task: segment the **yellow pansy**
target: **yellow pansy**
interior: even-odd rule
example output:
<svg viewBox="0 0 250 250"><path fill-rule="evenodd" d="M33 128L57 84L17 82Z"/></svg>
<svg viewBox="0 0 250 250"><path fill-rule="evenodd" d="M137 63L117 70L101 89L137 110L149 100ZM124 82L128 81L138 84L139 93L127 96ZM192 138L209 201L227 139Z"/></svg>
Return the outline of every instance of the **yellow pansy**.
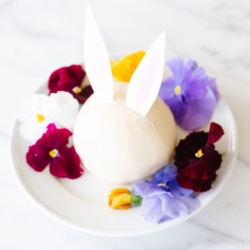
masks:
<svg viewBox="0 0 250 250"><path fill-rule="evenodd" d="M117 81L128 82L129 82L134 72L138 66L145 54L145 52L143 51L138 51L125 57L118 61L110 61L111 68L113 76L115 77Z"/></svg>

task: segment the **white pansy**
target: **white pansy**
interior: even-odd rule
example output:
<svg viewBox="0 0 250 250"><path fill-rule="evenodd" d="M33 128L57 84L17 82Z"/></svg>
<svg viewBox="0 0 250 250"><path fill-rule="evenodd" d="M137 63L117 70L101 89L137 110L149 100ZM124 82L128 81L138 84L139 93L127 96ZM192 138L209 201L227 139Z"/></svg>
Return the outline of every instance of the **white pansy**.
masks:
<svg viewBox="0 0 250 250"><path fill-rule="evenodd" d="M49 96L42 94L34 94L29 98L21 102L19 107L19 111L18 120L20 123L20 132L22 137L31 143L35 143L42 135L47 129L47 125L51 123L55 123L57 128L66 128L72 131L73 129L75 120L79 110L79 104L77 100L70 94L66 92L60 91L55 94L54 93Z"/></svg>

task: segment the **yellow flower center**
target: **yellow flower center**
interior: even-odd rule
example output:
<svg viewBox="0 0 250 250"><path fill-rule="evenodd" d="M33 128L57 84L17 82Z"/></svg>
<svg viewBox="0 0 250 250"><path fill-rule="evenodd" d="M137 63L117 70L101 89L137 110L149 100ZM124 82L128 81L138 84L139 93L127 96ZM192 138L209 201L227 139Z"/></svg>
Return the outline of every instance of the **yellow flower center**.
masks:
<svg viewBox="0 0 250 250"><path fill-rule="evenodd" d="M49 150L49 155L53 158L57 157L59 153L58 154L58 150L54 149L53 148L50 152Z"/></svg>
<svg viewBox="0 0 250 250"><path fill-rule="evenodd" d="M158 186L162 186L165 187L167 186L163 183L159 183Z"/></svg>
<svg viewBox="0 0 250 250"><path fill-rule="evenodd" d="M175 91L174 89L176 95L179 95L181 91L181 87L179 85L175 87Z"/></svg>
<svg viewBox="0 0 250 250"><path fill-rule="evenodd" d="M37 119L38 123L39 123L45 120L45 118L42 114L38 114L36 115Z"/></svg>
<svg viewBox="0 0 250 250"><path fill-rule="evenodd" d="M77 94L79 94L82 90L83 89L77 86L73 88L72 91Z"/></svg>
<svg viewBox="0 0 250 250"><path fill-rule="evenodd" d="M199 158L204 155L202 151L202 149L198 150L195 154L196 157Z"/></svg>

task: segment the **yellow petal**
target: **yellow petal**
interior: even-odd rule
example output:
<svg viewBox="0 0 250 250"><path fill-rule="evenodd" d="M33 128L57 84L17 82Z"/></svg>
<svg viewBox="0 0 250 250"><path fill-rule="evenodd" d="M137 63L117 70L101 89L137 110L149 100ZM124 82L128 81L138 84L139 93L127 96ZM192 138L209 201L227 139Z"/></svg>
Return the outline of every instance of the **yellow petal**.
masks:
<svg viewBox="0 0 250 250"><path fill-rule="evenodd" d="M117 81L129 82L134 72L138 66L145 54L145 52L143 51L138 51L123 58L119 61L117 62L112 61L110 62L113 76L115 77Z"/></svg>
<svg viewBox="0 0 250 250"><path fill-rule="evenodd" d="M131 204L131 195L127 194L120 194L122 195L117 195L119 196L115 197L111 205L112 208L118 208L123 205Z"/></svg>
<svg viewBox="0 0 250 250"><path fill-rule="evenodd" d="M126 188L116 188L112 190L111 189L110 196L113 196L125 193L129 193L128 189Z"/></svg>

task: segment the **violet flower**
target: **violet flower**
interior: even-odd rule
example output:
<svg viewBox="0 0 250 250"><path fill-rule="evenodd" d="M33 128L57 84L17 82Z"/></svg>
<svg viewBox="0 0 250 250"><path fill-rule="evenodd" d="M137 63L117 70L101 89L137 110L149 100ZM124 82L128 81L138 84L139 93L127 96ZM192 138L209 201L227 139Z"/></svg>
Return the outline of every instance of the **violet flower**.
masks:
<svg viewBox="0 0 250 250"><path fill-rule="evenodd" d="M48 165L50 168L50 172L52 175L57 177L75 179L79 177L83 174L83 170L80 165L80 159L75 150L74 146L70 147L66 147L69 141L69 137L73 134L69 130L64 128L60 129L56 128L55 124L49 124L47 128L47 132L42 135L42 136L34 145L30 146L28 151L26 155L26 160L29 166L38 172L43 171Z"/></svg>
<svg viewBox="0 0 250 250"><path fill-rule="evenodd" d="M213 182L217 176L216 171L220 168L222 161L222 156L215 148L214 142L215 143L223 136L224 132L222 128L219 124L212 122L210 126L209 132L200 131L190 133L186 138L181 140L176 148L174 159L174 163L178 169L178 173L177 180L180 186L190 189L197 192L204 192L210 190Z"/></svg>
<svg viewBox="0 0 250 250"><path fill-rule="evenodd" d="M86 76L86 72L83 69L81 65L70 65L72 66L64 67L60 68L56 70L50 75L48 83L49 93L49 94L53 93L57 93L59 91L64 91L68 92L73 95L73 97L77 99L79 103L83 104L93 93L93 88L89 85L83 88L82 87L82 83Z"/></svg>
<svg viewBox="0 0 250 250"><path fill-rule="evenodd" d="M174 116L176 122L183 130L195 130L204 126L210 121L219 96L216 84L214 78L207 77L203 69L198 67L196 62L191 60L185 65L184 61L180 58L173 58L167 62L167 64L173 73L173 76L163 81L159 92L159 96L170 108Z"/></svg>
<svg viewBox="0 0 250 250"><path fill-rule="evenodd" d="M152 223L161 223L167 220L180 217L186 216L196 210L199 206L199 202L193 195L193 191L188 189L183 188L179 186L176 180L177 173L177 169L175 166L168 164L162 169L156 173L151 181L135 181L133 193L139 195L143 197L142 206L142 215L147 222Z"/></svg>

